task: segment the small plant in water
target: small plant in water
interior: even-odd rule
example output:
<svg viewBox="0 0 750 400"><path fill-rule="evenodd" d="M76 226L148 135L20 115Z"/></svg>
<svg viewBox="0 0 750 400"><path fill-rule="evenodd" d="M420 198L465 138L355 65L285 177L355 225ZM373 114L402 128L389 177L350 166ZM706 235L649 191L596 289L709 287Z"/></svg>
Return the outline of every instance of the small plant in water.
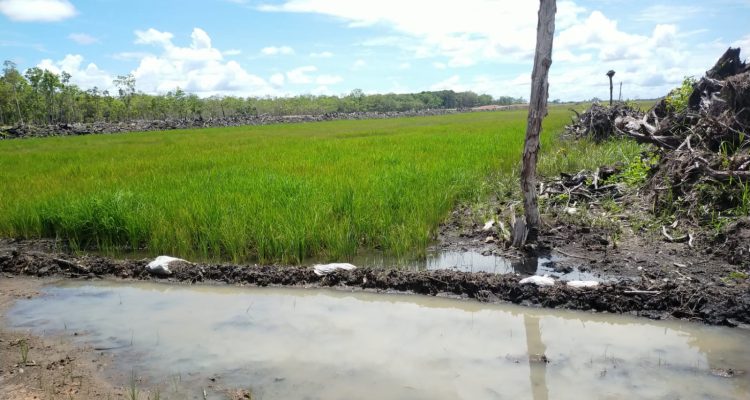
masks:
<svg viewBox="0 0 750 400"><path fill-rule="evenodd" d="M19 342L19 350L21 359L21 363L22 365L26 365L28 361L29 346L27 340L22 338Z"/></svg>
<svg viewBox="0 0 750 400"><path fill-rule="evenodd" d="M134 370L133 371L132 369L131 374L129 381L129 385L127 393L127 398L130 400L137 400L139 395L139 391L137 385L137 379L136 374Z"/></svg>

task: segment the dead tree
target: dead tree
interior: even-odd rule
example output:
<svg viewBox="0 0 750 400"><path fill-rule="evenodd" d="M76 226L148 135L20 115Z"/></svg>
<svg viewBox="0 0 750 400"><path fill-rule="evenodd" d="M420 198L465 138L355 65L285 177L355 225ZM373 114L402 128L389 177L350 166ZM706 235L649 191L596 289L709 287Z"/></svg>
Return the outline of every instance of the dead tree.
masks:
<svg viewBox="0 0 750 400"><path fill-rule="evenodd" d="M537 158L542 120L547 115L548 81L548 75L552 60L551 56L555 24L556 0L540 0L540 6L538 14L537 39L535 53L527 127L521 170L521 188L524 199L524 219L517 219L513 234L513 242L516 247L520 247L526 242L535 242L537 238L540 218L537 201L536 182L536 174Z"/></svg>
<svg viewBox="0 0 750 400"><path fill-rule="evenodd" d="M615 74L615 71L613 70L609 70L606 75L609 77L610 100L610 106L614 105L613 104L613 81L612 79Z"/></svg>

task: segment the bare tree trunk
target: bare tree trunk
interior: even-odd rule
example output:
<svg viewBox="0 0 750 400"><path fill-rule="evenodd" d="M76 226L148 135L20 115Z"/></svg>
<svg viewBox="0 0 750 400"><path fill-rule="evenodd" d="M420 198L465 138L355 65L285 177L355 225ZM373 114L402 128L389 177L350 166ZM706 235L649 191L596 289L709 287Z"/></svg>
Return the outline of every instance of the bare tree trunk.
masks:
<svg viewBox="0 0 750 400"><path fill-rule="evenodd" d="M518 246L523 245L525 241L533 242L537 240L540 219L537 201L536 184L536 175L537 157L542 120L547 113L548 81L548 74L552 61L551 57L553 40L556 8L556 0L540 0L540 5L538 16L537 38L528 115L527 129L521 169L521 187L524 199L525 223L525 234L520 237L514 237L514 245Z"/></svg>
<svg viewBox="0 0 750 400"><path fill-rule="evenodd" d="M18 116L20 123L20 125L24 125L24 123L20 107L20 103L19 103L17 91L15 82L13 83L14 97L15 99Z"/></svg>

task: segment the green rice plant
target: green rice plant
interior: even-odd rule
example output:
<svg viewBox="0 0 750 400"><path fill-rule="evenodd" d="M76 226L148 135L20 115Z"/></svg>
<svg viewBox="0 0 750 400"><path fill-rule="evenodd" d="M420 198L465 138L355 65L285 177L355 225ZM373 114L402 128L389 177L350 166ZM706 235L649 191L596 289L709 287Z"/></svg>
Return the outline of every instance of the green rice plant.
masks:
<svg viewBox="0 0 750 400"><path fill-rule="evenodd" d="M18 342L19 348L21 363L21 365L26 366L28 361L29 347L28 343L26 339L22 339Z"/></svg>
<svg viewBox="0 0 750 400"><path fill-rule="evenodd" d="M152 254L170 254L187 258L226 259L237 261L298 263L309 257L336 260L350 258L362 249L379 249L390 255L423 254L436 235L438 226L459 203L473 204L485 201L492 192L515 196L526 123L526 111L510 111L407 118L238 127L2 141L0 147L0 235L8 237L53 238L68 242L73 248L106 250L145 250ZM629 141L612 141L601 145L561 141L558 137L571 112L564 107L551 107L544 124L539 165L542 175L595 167L631 158L642 147Z"/></svg>

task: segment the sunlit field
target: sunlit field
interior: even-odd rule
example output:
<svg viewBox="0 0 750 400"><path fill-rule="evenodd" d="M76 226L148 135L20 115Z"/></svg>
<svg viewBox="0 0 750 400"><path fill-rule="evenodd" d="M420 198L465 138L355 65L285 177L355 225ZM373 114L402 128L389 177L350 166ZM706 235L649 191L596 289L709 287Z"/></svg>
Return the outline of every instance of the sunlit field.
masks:
<svg viewBox="0 0 750 400"><path fill-rule="evenodd" d="M294 263L311 256L341 260L361 249L379 249L394 255L423 253L439 225L459 202L478 202L490 194L494 181L517 171L527 122L525 110L395 119L333 122L70 137L1 141L0 151L0 237L58 238L82 249L144 249L149 252L248 261ZM541 168L544 173L595 165L599 161L623 158L637 150L634 146L614 143L607 146L561 145L557 137L572 113L565 107L556 107L545 120Z"/></svg>

